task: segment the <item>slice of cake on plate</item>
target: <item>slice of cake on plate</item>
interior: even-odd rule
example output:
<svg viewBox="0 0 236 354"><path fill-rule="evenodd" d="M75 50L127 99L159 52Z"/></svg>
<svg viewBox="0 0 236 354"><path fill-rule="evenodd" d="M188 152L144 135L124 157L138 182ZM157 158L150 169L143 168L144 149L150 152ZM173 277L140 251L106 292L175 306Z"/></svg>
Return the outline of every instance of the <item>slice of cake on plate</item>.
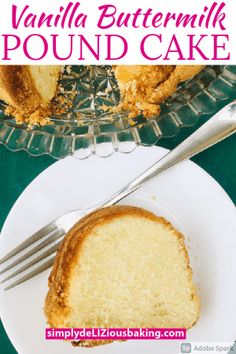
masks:
<svg viewBox="0 0 236 354"><path fill-rule="evenodd" d="M192 271L189 264L189 259L183 236L166 220L140 208L129 206L114 206L96 211L84 218L73 227L66 236L57 254L49 280L49 289L45 304L45 312L48 324L52 327L66 328L190 328L198 321L200 309L200 302L192 278ZM108 343L105 341L95 341L77 341L78 346L91 346Z"/></svg>

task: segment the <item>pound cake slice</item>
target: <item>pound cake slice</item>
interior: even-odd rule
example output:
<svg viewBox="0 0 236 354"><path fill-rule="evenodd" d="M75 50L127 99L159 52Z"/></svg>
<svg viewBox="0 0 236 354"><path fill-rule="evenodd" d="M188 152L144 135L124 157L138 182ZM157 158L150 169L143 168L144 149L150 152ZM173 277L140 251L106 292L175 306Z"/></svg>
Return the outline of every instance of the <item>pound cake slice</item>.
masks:
<svg viewBox="0 0 236 354"><path fill-rule="evenodd" d="M115 74L121 91L122 100L116 109L116 111L125 110L130 112L129 117L132 118L142 113L147 118L152 118L152 117L160 114L160 104L163 102L176 91L178 84L191 78L201 71L204 66L194 65L178 66L168 65L119 65L114 67Z"/></svg>
<svg viewBox="0 0 236 354"><path fill-rule="evenodd" d="M44 114L42 113L49 113L51 101L55 95L57 88L57 84L61 70L60 66L47 65L43 66L37 65L33 66L25 65L0 65L0 99L1 99L11 106L6 113L14 115L19 124L28 119L29 122L39 124L41 121L37 121L37 117L43 118Z"/></svg>
<svg viewBox="0 0 236 354"><path fill-rule="evenodd" d="M66 236L57 254L52 271L49 278L49 289L45 303L45 313L49 326L60 328L70 327L75 328L138 328L168 328L172 327L183 328L191 328L199 318L200 304L192 278L192 271L189 265L189 260L183 236L166 220L140 208L129 206L114 206L99 210L85 217L72 228ZM103 341L80 341L75 345L84 346L92 346L107 343Z"/></svg>

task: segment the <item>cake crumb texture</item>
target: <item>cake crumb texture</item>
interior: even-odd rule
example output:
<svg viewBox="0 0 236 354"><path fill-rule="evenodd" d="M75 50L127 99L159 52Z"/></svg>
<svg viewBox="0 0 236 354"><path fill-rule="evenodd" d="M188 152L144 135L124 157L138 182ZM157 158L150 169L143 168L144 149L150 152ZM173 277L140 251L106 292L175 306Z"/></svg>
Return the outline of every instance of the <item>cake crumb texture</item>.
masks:
<svg viewBox="0 0 236 354"><path fill-rule="evenodd" d="M130 112L128 118L133 118L141 114L147 118L151 118L160 114L160 104L163 102L176 91L178 84L191 78L197 74L204 66L192 65L181 66L163 65L118 65L114 67L116 77L118 81L121 92L122 99L120 104L115 109L116 113L122 110Z"/></svg>
<svg viewBox="0 0 236 354"><path fill-rule="evenodd" d="M115 206L99 210L87 216L80 221L69 231L59 249L49 279L49 289L45 303L45 314L50 327L71 327L130 328L134 327L147 328L191 328L199 318L200 308L200 302L192 278L192 271L189 264L189 258L184 242L184 237L166 220L143 209L129 206ZM91 346L105 343L94 341L81 341L76 345L85 346Z"/></svg>

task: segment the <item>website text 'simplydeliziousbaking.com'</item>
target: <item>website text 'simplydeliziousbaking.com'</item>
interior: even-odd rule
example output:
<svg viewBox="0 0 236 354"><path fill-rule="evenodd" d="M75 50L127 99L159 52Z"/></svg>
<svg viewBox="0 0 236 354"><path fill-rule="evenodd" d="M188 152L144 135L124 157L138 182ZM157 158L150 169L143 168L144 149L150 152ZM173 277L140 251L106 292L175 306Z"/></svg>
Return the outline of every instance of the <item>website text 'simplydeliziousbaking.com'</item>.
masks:
<svg viewBox="0 0 236 354"><path fill-rule="evenodd" d="M48 340L68 340L72 341L85 340L186 340L186 329L166 328L47 328L45 331L45 338Z"/></svg>

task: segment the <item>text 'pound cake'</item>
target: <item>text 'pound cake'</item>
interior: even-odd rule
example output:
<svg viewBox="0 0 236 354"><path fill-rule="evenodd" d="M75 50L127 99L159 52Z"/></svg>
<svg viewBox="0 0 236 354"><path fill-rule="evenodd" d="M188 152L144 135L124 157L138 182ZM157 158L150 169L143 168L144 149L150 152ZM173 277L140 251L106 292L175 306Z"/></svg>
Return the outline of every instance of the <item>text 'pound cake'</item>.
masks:
<svg viewBox="0 0 236 354"><path fill-rule="evenodd" d="M198 320L200 309L200 302L192 281L192 271L189 265L189 260L183 236L166 220L140 208L128 206L114 206L99 210L85 217L72 228L66 236L58 252L49 280L49 289L45 304L45 312L48 324L52 327L61 328L186 328L191 328ZM105 341L81 341L76 344L83 346L92 346L105 343Z"/></svg>

